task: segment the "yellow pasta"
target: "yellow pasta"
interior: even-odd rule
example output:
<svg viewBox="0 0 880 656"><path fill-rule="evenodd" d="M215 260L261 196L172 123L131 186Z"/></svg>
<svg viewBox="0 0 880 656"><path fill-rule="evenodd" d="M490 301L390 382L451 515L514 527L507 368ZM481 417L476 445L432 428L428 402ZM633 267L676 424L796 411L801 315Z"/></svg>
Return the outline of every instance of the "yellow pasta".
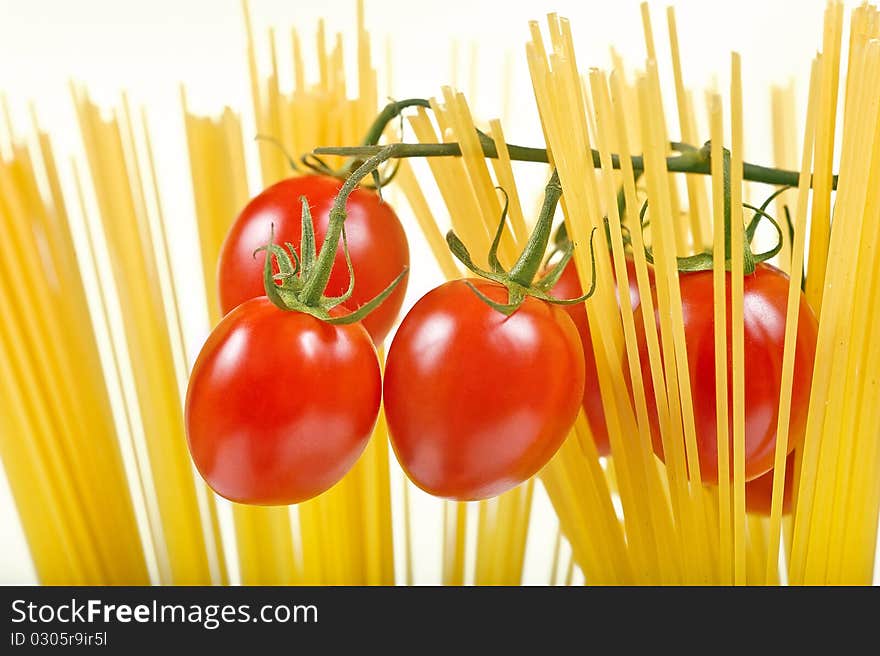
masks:
<svg viewBox="0 0 880 656"><path fill-rule="evenodd" d="M0 409L5 421L0 449L40 581L51 584L149 582L146 561L124 470L104 377L99 367L83 367L81 362L98 362L100 357L77 258L71 248L72 238L67 204L61 195L55 158L48 136L35 125L36 149L30 149L13 136L11 156L0 161L0 218L5 236L6 255L2 263L2 327L0 331L3 391ZM82 444L82 435L89 435L88 443ZM38 175L46 182L41 190Z"/></svg>
<svg viewBox="0 0 880 656"><path fill-rule="evenodd" d="M596 292L585 303L611 454L601 454L585 412L580 412L561 448L537 476L499 497L474 503L436 502L442 512L439 581L448 585L522 584L535 496L546 490L559 526L546 566L550 584L649 584L864 584L872 582L880 505L880 382L880 256L880 13L866 3L852 11L848 34L842 3L834 0L826 8L821 52L813 61L808 89L778 84L771 91L772 157L798 189L777 197L772 213L792 220L774 263L789 274L770 517L747 512L746 447L748 370L745 339L746 210L758 188L744 160L743 98L749 83L734 52L729 90L691 88L674 9L665 12L671 58L659 57L647 2L639 9L646 60L628 64L612 49L610 70L579 66L570 21L550 13L545 26L531 22L525 55L550 165L562 181L561 222L575 246L573 261L584 290L596 279ZM71 86L82 145L59 167L50 137L35 122L27 134L13 129L5 96L2 113L7 143L0 158L0 220L6 247L0 266L0 453L40 582L56 584L413 584L418 570L412 488L391 458L387 425L382 411L367 449L346 477L327 493L294 507L251 507L220 500L196 474L186 448L183 413L188 357L169 226L147 114L127 101L99 108L82 85ZM208 328L222 319L215 281L219 256L228 227L256 190L248 186L249 149L253 147L262 187L293 175L335 172L351 162L339 155L315 156L315 147L361 144L379 109L382 97L362 0L356 3L356 38L352 43L317 23L314 53L304 52L300 28L287 33L254 25L243 1L253 125L239 105L196 115L182 86L180 100L204 287ZM452 227L481 266L507 206L498 252L501 263L511 265L529 237L531 192L513 174L517 150L507 145L503 118L485 120L472 112L478 47L455 43L452 75L470 94L445 85L428 101L385 130L382 140L457 145L457 157L431 157L422 169L402 159L385 193L418 228L446 280L463 276L443 236ZM678 259L698 252L711 260L717 472L701 471L700 390L692 389ZM795 451L793 515L784 515L784 469L794 437L791 420L801 284L820 321L804 441ZM627 295L629 266L635 271L640 306ZM664 101L675 103L674 129L664 116ZM385 67L391 92L391 46L385 47ZM674 83L666 93L659 80L667 71ZM802 135L795 130L799 109L806 115ZM682 174L682 160L702 166ZM486 157L486 138L495 142L495 154ZM693 103L705 93L704 117ZM293 80L282 79L288 57ZM588 254L595 238L595 272ZM345 75L353 54L355 77Z"/></svg>

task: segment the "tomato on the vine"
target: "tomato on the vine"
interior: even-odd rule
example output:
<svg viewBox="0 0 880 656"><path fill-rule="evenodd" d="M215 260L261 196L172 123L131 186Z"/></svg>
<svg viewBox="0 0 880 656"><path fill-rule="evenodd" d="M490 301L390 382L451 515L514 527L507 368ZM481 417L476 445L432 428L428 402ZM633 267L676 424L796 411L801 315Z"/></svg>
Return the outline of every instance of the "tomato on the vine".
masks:
<svg viewBox="0 0 880 656"><path fill-rule="evenodd" d="M274 226L275 241L282 244L290 243L300 252L301 230L301 195L308 199L314 221L316 247L320 250L328 226L330 209L343 181L329 176L309 174L285 179L267 188L249 202L232 225L221 250L218 269L220 306L225 314L247 299L265 295L262 278L265 253L254 254L255 250L265 245ZM365 188L356 188L349 197L346 206L345 232L355 277L354 293L346 304L353 311L383 291L409 265L409 253L406 235L394 210L373 191ZM379 307L364 319L363 323L376 344L381 344L397 317L405 296L406 284L405 279ZM339 247L325 294L329 296L341 295L348 287L350 281L343 250Z"/></svg>
<svg viewBox="0 0 880 656"><path fill-rule="evenodd" d="M789 280L787 275L771 265L760 263L753 273L744 277L743 314L744 318L745 438L745 480L753 480L771 469L774 459ZM680 274L679 278L697 442L702 481L717 484L718 470L716 416L713 293L713 275L710 270ZM801 294L796 339L788 450L792 450L800 444L804 436L818 329L817 319ZM663 453L643 324L641 317L635 322L639 335L640 361L643 370L655 451L662 459ZM727 272L727 326L728 428L730 448L731 476L733 471L732 364L730 300L730 274Z"/></svg>
<svg viewBox="0 0 880 656"><path fill-rule="evenodd" d="M559 448L574 423L583 396L584 360L578 332L568 315L560 308L527 295L517 310L506 316L480 299L469 284L497 303L507 302L508 290L502 285L483 279L451 281L427 293L408 313L397 332L388 353L384 385L384 404L393 448L404 470L419 487L433 495L460 500L476 500L503 493L537 473Z"/></svg>
<svg viewBox="0 0 880 656"><path fill-rule="evenodd" d="M367 444L378 415L381 398L381 376L376 350L368 334L361 324L333 325L305 313L278 309L266 296L246 301L229 313L212 332L193 366L186 402L186 428L191 455L201 475L218 494L235 502L262 505L299 503L328 490L351 468ZM345 314L333 309L330 316Z"/></svg>
<svg viewBox="0 0 880 656"><path fill-rule="evenodd" d="M585 384L582 404L597 448L600 455L607 456L611 451L607 425L600 392L596 362L587 312L583 303L565 306L566 311L572 319L579 333L583 347L585 368ZM559 298L572 298L582 295L582 289L574 261L570 261L552 290L552 294ZM630 300L634 311L640 306L640 297L634 261L628 257L626 263ZM653 269L649 267L649 279L653 285ZM629 377L624 364L624 376Z"/></svg>

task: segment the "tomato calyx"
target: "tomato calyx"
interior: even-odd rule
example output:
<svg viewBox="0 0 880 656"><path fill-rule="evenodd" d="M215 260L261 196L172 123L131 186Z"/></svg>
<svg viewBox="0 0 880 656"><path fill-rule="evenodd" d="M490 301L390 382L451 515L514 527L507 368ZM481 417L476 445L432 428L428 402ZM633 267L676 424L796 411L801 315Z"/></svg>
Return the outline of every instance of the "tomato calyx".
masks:
<svg viewBox="0 0 880 656"><path fill-rule="evenodd" d="M776 190L758 207L743 202L743 207L755 213L745 228L743 243L743 275L750 275L754 273L756 265L774 257L781 251L783 240L783 232L779 224L767 211L771 202L783 192L794 187L786 185ZM725 246L725 267L729 272L731 264L731 232L732 220L730 170L730 151L723 147L724 236ZM690 256L677 257L677 267L680 272L712 271L714 257L711 249L707 249ZM777 240L774 247L764 252L754 253L750 247L761 219L768 220L777 232ZM711 149L711 143L707 141L702 148L684 151L683 157L687 156L709 161ZM639 224L643 230L648 224L646 217L649 200L645 200L639 212ZM654 264L652 248L645 246L645 257L649 263Z"/></svg>
<svg viewBox="0 0 880 656"><path fill-rule="evenodd" d="M513 315L528 295L554 305L571 305L584 302L594 293L596 285L595 276L595 255L593 239L595 228L591 234L590 251L593 275L590 288L587 293L573 299L560 299L550 295L549 290L556 284L573 255L574 245L569 240L559 248L563 256L547 274L534 281L541 267L551 234L553 214L563 192L555 169L545 189L544 202L536 225L522 252L508 272L498 259L498 250L508 211L508 195L502 188L498 187L505 199L504 207L487 258L490 270L486 270L475 264L467 248L452 229L446 235L447 244L455 257L470 271L480 277L490 280L506 287L508 291L508 303L500 303L488 297L469 282L465 282L475 294L489 306L507 316Z"/></svg>
<svg viewBox="0 0 880 656"><path fill-rule="evenodd" d="M407 274L408 266L380 293L350 313L340 315L331 311L351 298L355 284L355 275L348 248L344 225L348 197L364 177L375 172L378 166L394 155L394 145L387 147L363 163L348 177L334 200L329 216L329 224L320 252L316 252L314 224L307 197L301 195L302 219L300 255L290 243L285 244L286 250L274 242L274 223L267 245L256 250L254 254L264 250L267 254L263 274L264 289L269 300L279 309L306 313L331 324L350 324L361 320L381 304L394 290ZM349 277L349 286L343 294L329 297L324 295L341 238ZM278 268L278 274L273 271L273 260Z"/></svg>

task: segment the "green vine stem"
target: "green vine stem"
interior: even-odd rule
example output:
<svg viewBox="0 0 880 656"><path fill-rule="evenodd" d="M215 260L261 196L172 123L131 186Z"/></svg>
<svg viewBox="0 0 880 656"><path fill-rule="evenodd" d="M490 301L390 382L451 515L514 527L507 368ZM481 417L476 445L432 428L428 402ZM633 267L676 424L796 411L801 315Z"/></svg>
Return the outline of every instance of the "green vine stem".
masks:
<svg viewBox="0 0 880 656"><path fill-rule="evenodd" d="M377 144L389 123L400 115L406 109L410 107L417 107L430 108L430 103L428 100L419 98L412 98L400 101L393 101L386 105L370 126L362 142L366 146Z"/></svg>
<svg viewBox="0 0 880 656"><path fill-rule="evenodd" d="M540 268L549 242L552 226L552 221L555 209L562 194L562 188L556 170L548 182L545 189L545 195L540 213L532 235L519 257L511 268L509 276L511 280L525 286L529 286Z"/></svg>
<svg viewBox="0 0 880 656"><path fill-rule="evenodd" d="M313 305L318 302L327 284L335 258L346 215L346 205L348 198L357 186L359 182L369 175L373 174L382 163L395 156L399 149L397 143L384 147L364 161L359 167L350 174L336 196L330 211L327 232L315 265L314 274L305 283L300 298L305 305Z"/></svg>
<svg viewBox="0 0 880 656"><path fill-rule="evenodd" d="M692 147L679 154L666 158L668 172L675 172L707 175L711 173L711 157L707 149ZM785 186L797 186L800 172L784 169L780 169L744 162L743 167L743 180ZM401 143L395 157L403 158L422 157L461 157L461 150L458 142L421 144ZM366 146L336 147L317 147L314 152L319 155L338 155L364 159L372 156L381 151L383 146L370 145ZM543 148L521 146L509 144L507 148L512 160L539 163L549 163L547 151ZM477 131L484 156L491 158L498 158L497 147L493 139L484 133ZM642 156L631 156L632 167L635 172L644 172L644 161ZM591 153L594 167L599 169L601 165L599 153L595 148ZM620 169L620 159L618 154L611 155L613 169ZM832 190L837 188L838 175L833 175L832 180Z"/></svg>

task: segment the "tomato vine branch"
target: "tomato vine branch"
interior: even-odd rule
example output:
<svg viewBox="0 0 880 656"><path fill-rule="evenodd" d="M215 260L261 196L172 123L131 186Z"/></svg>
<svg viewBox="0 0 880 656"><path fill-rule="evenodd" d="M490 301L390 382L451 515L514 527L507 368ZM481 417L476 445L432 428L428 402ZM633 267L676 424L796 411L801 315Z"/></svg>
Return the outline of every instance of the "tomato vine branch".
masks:
<svg viewBox="0 0 880 656"><path fill-rule="evenodd" d="M666 161L668 171L675 172L707 175L711 173L711 158L707 147L680 148L686 144L675 144L683 151L679 154L668 157ZM797 186L800 172L743 162L743 180L783 186ZM458 142L444 143L399 143L394 158L431 157L460 157L462 153ZM382 151L386 146L366 145L364 146L320 147L313 151L319 155L339 155L363 159L371 157ZM507 149L512 160L539 163L549 163L547 149L508 144ZM498 158L497 146L492 138L478 131L479 140L485 156L489 158ZM632 167L637 174L645 170L643 156L631 156ZM594 168L601 167L599 152L593 148L591 152ZM613 169L620 169L620 157L616 154L611 155ZM832 178L832 189L836 189L839 177L835 174Z"/></svg>

